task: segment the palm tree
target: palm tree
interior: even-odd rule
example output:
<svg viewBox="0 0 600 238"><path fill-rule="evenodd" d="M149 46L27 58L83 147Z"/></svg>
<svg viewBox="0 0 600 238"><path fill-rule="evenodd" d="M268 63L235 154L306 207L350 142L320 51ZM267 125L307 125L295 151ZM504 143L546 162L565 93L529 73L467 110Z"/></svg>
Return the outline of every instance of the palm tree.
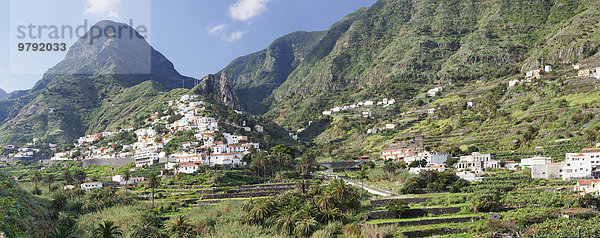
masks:
<svg viewBox="0 0 600 238"><path fill-rule="evenodd" d="M124 181L125 179L125 187L127 191L128 188L128 182L131 177L131 175L130 170L126 169L125 170L123 176Z"/></svg>
<svg viewBox="0 0 600 238"><path fill-rule="evenodd" d="M116 226L113 221L106 220L102 223L98 225L94 232L95 237L104 238L112 238L121 237L123 234L119 226Z"/></svg>
<svg viewBox="0 0 600 238"><path fill-rule="evenodd" d="M65 170L62 174L62 179L68 184L72 184L73 180L73 178L70 170Z"/></svg>
<svg viewBox="0 0 600 238"><path fill-rule="evenodd" d="M299 221L295 224L296 226L294 230L294 234L299 237L308 237L314 232L316 228L318 223L317 222L314 218L306 218L304 219Z"/></svg>
<svg viewBox="0 0 600 238"><path fill-rule="evenodd" d="M310 185L310 182L304 179L304 176L301 181L298 184L298 186L301 190L303 195L304 193L305 195L305 193L307 189Z"/></svg>
<svg viewBox="0 0 600 238"><path fill-rule="evenodd" d="M210 168L211 167L211 163L212 147L211 149L210 147L206 149L207 158L208 160L208 165L206 165Z"/></svg>
<svg viewBox="0 0 600 238"><path fill-rule="evenodd" d="M390 180L392 174L395 173L395 172L397 168L393 162L391 161L386 161L384 165L384 170L387 172L388 176L388 180Z"/></svg>
<svg viewBox="0 0 600 238"><path fill-rule="evenodd" d="M332 221L339 220L342 216L342 215L337 208L336 208L329 207L323 210L322 210L319 217L322 222L326 223L330 221Z"/></svg>
<svg viewBox="0 0 600 238"><path fill-rule="evenodd" d="M179 164L175 164L173 167L173 176L176 176L177 175L177 171L180 166Z"/></svg>
<svg viewBox="0 0 600 238"><path fill-rule="evenodd" d="M260 224L264 222L265 220L273 215L275 209L274 205L271 201L267 200L264 200L259 203L255 205L249 213L251 219L251 223L256 224Z"/></svg>
<svg viewBox="0 0 600 238"><path fill-rule="evenodd" d="M73 172L73 177L78 183L82 183L85 182L86 178L86 174L83 170L79 169L77 169L77 170Z"/></svg>
<svg viewBox="0 0 600 238"><path fill-rule="evenodd" d="M38 190L38 182L40 181L41 177L41 173L39 171L35 171L32 177L33 182L34 180L35 185L35 189Z"/></svg>
<svg viewBox="0 0 600 238"><path fill-rule="evenodd" d="M367 179L368 179L368 175L367 171L366 166L363 165L361 168L360 172L359 170L358 176L361 182L361 197L365 196L364 195L364 180Z"/></svg>
<svg viewBox="0 0 600 238"><path fill-rule="evenodd" d="M586 129L584 132L586 140L593 146L594 141L597 139L598 135L595 129Z"/></svg>
<svg viewBox="0 0 600 238"><path fill-rule="evenodd" d="M72 238L76 237L75 231L74 230L69 228L70 227L62 226L60 227L55 228L55 235L51 237L54 238Z"/></svg>
<svg viewBox="0 0 600 238"><path fill-rule="evenodd" d="M310 165L316 161L316 153L309 151L304 154L301 159L302 168L302 172L303 174L310 173Z"/></svg>
<svg viewBox="0 0 600 238"><path fill-rule="evenodd" d="M131 232L130 237L133 238L160 238L164 237L164 233L163 233L151 222L147 222L142 225L134 225Z"/></svg>
<svg viewBox="0 0 600 238"><path fill-rule="evenodd" d="M167 232L171 234L173 236L181 238L194 237L195 233L192 228L192 225L188 222L186 220L184 216L180 215L175 218L171 220L171 221L167 226Z"/></svg>
<svg viewBox="0 0 600 238"><path fill-rule="evenodd" d="M345 181L341 179L338 179L331 182L328 187L326 193L330 198L332 203L338 208L344 210L351 210L361 205L358 199L358 195L352 186L345 183Z"/></svg>
<svg viewBox="0 0 600 238"><path fill-rule="evenodd" d="M266 144L266 148L265 149L269 150L270 146L270 144L272 141L272 137L270 135L266 135L264 138L265 144Z"/></svg>
<svg viewBox="0 0 600 238"><path fill-rule="evenodd" d="M295 214L295 212L290 209L286 209L279 213L279 217L276 221L276 227L284 233L288 235L292 235L294 231L294 227L296 222L297 222L297 217Z"/></svg>
<svg viewBox="0 0 600 238"><path fill-rule="evenodd" d="M151 174L148 180L148 185L151 189L152 187L152 207L153 209L155 204L154 201L155 187L156 189L159 185L160 187L160 177L159 177L154 173L152 174Z"/></svg>
<svg viewBox="0 0 600 238"><path fill-rule="evenodd" d="M51 173L47 174L47 175L45 179L45 183L48 184L48 195L50 195L51 189L51 185L55 182L55 178L54 174Z"/></svg>

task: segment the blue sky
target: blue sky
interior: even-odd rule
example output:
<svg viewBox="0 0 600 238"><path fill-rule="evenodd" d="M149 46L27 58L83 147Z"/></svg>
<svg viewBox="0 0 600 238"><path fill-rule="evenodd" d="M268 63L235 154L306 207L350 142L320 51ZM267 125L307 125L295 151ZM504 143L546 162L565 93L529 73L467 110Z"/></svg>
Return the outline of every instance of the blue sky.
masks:
<svg viewBox="0 0 600 238"><path fill-rule="evenodd" d="M200 78L209 73L214 73L221 69L235 58L263 49L276 38L295 31L306 31L325 30L348 14L361 7L371 6L377 0L177 0L173 1L161 0L12 0L0 2L0 31L5 33L0 36L0 88L9 91L31 88L41 77L44 72L64 58L66 52L17 52L17 44L25 41L73 44L77 37L54 39L24 40L16 38L16 26L31 24L35 25L80 26L87 18L89 27L99 20L108 19L127 23L131 18L135 25L143 25L149 28L148 40L152 46L173 62L177 70L183 75Z"/></svg>

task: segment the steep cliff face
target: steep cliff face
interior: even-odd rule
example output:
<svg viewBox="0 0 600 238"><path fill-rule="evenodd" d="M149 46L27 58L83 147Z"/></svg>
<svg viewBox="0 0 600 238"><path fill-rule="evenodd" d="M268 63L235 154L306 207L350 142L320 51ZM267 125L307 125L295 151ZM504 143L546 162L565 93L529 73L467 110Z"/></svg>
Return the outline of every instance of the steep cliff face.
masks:
<svg viewBox="0 0 600 238"><path fill-rule="evenodd" d="M202 95L208 98L211 98L216 101L231 107L237 110L242 110L237 96L230 82L225 73L221 73L219 78L212 74L210 74L204 77L199 85L192 90L197 94Z"/></svg>
<svg viewBox="0 0 600 238"><path fill-rule="evenodd" d="M268 96L287 79L288 75L295 70L308 55L310 51L322 38L325 34L324 30L323 32L295 32L287 35L275 40L267 49L236 59L215 76L217 77L221 74L227 74L238 96L245 99L240 102L242 107L247 111L254 114L262 114L268 111L269 105Z"/></svg>

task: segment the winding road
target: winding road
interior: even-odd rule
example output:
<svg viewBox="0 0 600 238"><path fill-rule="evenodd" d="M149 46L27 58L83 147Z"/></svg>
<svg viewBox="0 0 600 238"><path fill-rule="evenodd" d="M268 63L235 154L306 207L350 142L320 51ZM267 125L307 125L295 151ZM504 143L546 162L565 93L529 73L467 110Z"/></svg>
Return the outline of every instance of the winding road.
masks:
<svg viewBox="0 0 600 238"><path fill-rule="evenodd" d="M374 188L366 183L365 182L364 189L369 193L386 197L396 196L397 195L393 192L380 189ZM320 174L326 177L338 179L342 179L348 184L361 188L361 186L360 182L356 182L348 178L347 178L333 174L326 172L321 172Z"/></svg>

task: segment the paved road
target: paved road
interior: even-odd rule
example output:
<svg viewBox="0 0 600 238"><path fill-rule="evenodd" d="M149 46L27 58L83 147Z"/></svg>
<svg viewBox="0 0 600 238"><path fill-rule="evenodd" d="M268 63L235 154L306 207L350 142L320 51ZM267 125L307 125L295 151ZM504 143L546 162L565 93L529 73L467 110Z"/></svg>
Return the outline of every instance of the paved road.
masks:
<svg viewBox="0 0 600 238"><path fill-rule="evenodd" d="M365 183L364 188L367 192L378 195L386 197L395 196L396 194L392 192L383 190L381 189L374 188ZM337 175L325 172L323 172L320 174L327 177L339 179L340 178L342 179L348 184L361 188L361 184L360 182L356 182L347 178L341 177Z"/></svg>

